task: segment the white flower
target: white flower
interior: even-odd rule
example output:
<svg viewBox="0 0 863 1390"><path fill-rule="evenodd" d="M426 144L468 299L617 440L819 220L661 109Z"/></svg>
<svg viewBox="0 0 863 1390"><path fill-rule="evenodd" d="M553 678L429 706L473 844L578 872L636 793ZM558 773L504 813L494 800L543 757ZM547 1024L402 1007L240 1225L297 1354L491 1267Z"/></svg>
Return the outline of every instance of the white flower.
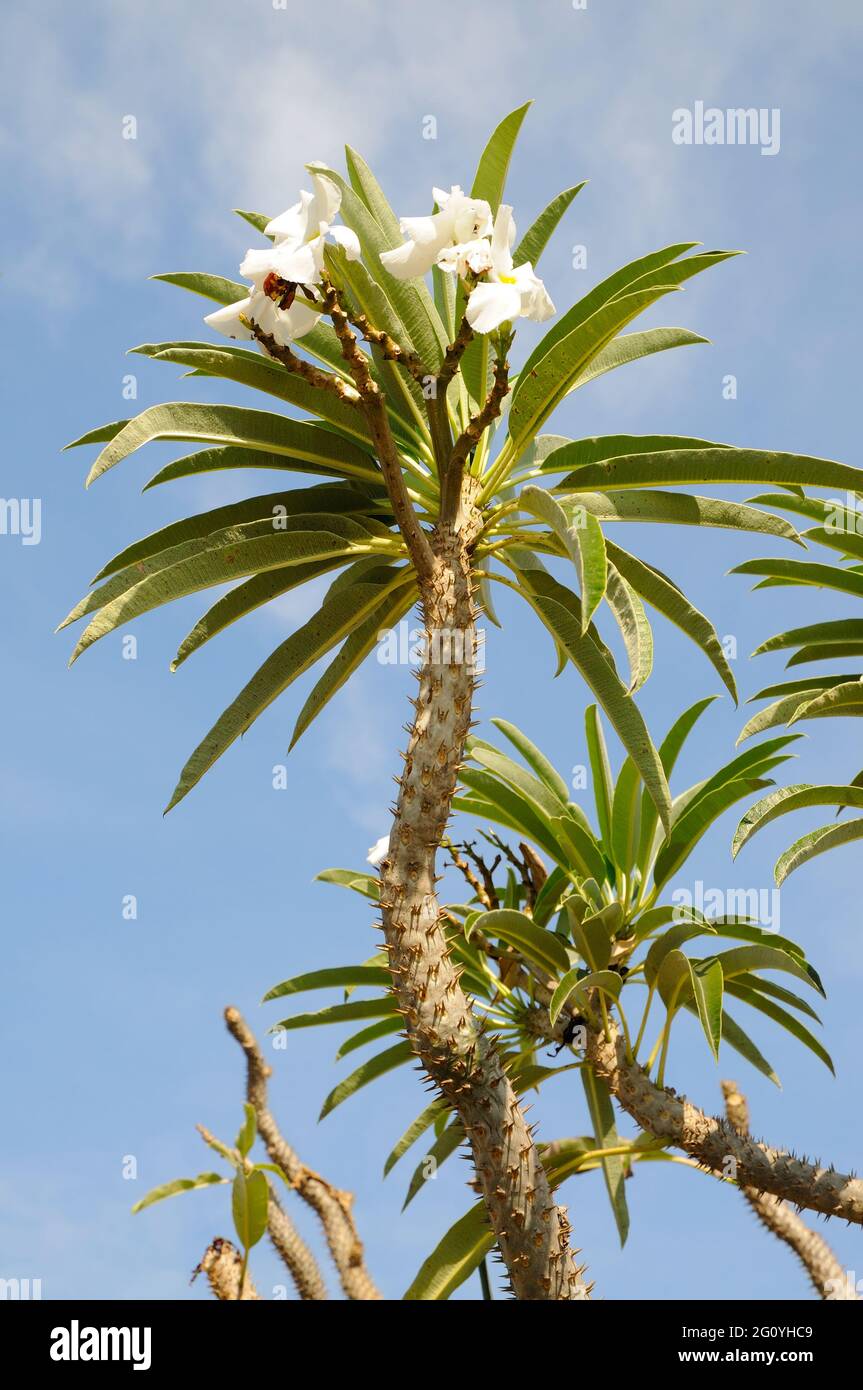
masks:
<svg viewBox="0 0 863 1390"><path fill-rule="evenodd" d="M467 320L475 331L482 334L493 332L503 323L524 316L540 323L554 314L555 309L542 281L537 277L530 263L513 267L512 247L516 235L511 206L501 205L496 216L490 247L491 266L485 279L474 288L469 297L466 308Z"/></svg>
<svg viewBox="0 0 863 1390"><path fill-rule="evenodd" d="M462 280L470 273L477 276L491 270L493 266L490 241L487 237L462 243L446 249L439 254L436 263L440 269L450 272L455 271Z"/></svg>
<svg viewBox="0 0 863 1390"><path fill-rule="evenodd" d="M361 251L356 234L346 227L332 225L339 210L342 195L336 185L316 172L312 172L314 192L301 191L299 202L266 225L265 232L275 239L271 247L249 250L240 266L240 274L253 283L250 295L207 316L204 321L217 331L233 338L251 338L255 335L242 319L251 321L283 346L309 332L318 321L319 313L297 298L298 293L306 299L313 298L313 287L320 282L326 236L330 236L343 247L349 259L357 259Z"/></svg>
<svg viewBox="0 0 863 1390"><path fill-rule="evenodd" d="M368 851L367 862L375 868L379 867L388 854L390 835L385 835L378 840Z"/></svg>
<svg viewBox="0 0 863 1390"><path fill-rule="evenodd" d="M400 229L407 239L402 247L380 254L381 262L394 278L404 280L424 275L437 263L439 256L449 248L458 247L489 235L492 227L491 210L487 201L466 196L459 186L453 186L449 193L435 187L433 194L440 211L430 216L414 218L401 218Z"/></svg>

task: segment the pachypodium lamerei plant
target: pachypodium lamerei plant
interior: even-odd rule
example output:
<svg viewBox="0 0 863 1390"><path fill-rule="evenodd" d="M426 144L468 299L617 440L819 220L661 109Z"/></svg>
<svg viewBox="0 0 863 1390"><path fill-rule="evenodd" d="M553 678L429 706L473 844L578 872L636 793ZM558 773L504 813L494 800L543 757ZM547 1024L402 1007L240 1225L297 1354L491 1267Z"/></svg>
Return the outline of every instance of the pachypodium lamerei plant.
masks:
<svg viewBox="0 0 863 1390"><path fill-rule="evenodd" d="M667 486L708 484L856 486L861 474L839 463L670 435L566 439L540 432L567 395L603 373L648 354L705 341L685 328L623 332L636 316L733 252L705 252L684 241L641 257L605 279L552 324L515 374L508 359L520 317L542 322L554 311L535 264L581 184L553 199L519 242L502 189L526 106L503 119L483 152L470 192L436 193L433 213L399 222L363 159L347 150L347 177L320 164L308 166L314 188L279 218L243 213L270 243L248 253L241 269L250 285L192 271L157 276L219 303L209 327L254 346L178 341L141 346L146 356L251 387L280 402L278 411L182 402L161 405L91 432L75 443L104 445L88 476L96 479L152 439L204 446L161 469L148 486L222 469L259 468L315 475L332 481L255 497L182 520L128 547L104 567L93 590L66 619L90 618L73 656L131 619L183 595L240 580L208 610L181 644L175 667L238 618L301 583L339 569L319 611L275 650L227 708L188 760L169 804L175 806L241 733L304 671L339 646L299 713L294 742L375 646L378 634L419 604L427 639L388 851L380 866L382 922L390 972L410 1044L467 1132L487 1212L518 1298L569 1299L587 1293L533 1140L491 1035L477 1025L451 955L435 889L435 858L443 839L472 718L478 606L492 619L492 583L521 595L587 682L620 737L666 831L673 816L666 775L633 697L652 669L652 642L643 602L665 615L700 645L732 693L735 683L714 628L669 577L608 539L608 524L637 521L728 527L797 541L791 523L750 505L666 491ZM593 621L603 604L623 634L631 670L624 681ZM573 564L579 592L549 573L542 557Z"/></svg>
<svg viewBox="0 0 863 1390"><path fill-rule="evenodd" d="M778 1085L774 1068L728 1010L731 1003L753 1009L796 1038L833 1071L829 1054L800 1018L819 1019L806 998L763 974L775 971L823 994L820 978L800 945L748 914L750 894L722 906L744 910L705 913L678 891L687 863L709 827L735 803L768 785L767 774L787 760L794 735L770 739L675 796L680 811L668 836L628 756L612 777L599 711L588 708L585 729L596 809L595 826L551 763L521 730L501 719L492 721L511 746L509 752L472 737L455 808L474 823L492 848L481 854L474 839L446 849L474 892L468 902L446 904L447 937L474 1010L494 1031L511 1084L519 1095L573 1069L572 1050L578 1055L592 1133L542 1146L542 1160L554 1184L601 1165L622 1241L630 1228L624 1181L634 1163L668 1158L672 1141L648 1131L632 1141L619 1136L608 1086L586 1052L588 1030L601 1034L614 1018L625 1039L629 1066L643 1066L658 1094L664 1086L673 1025L683 1011L696 1016L716 1061L723 1041ZM323 989L350 988L351 997L320 1010L288 1016L274 1026L287 1030L362 1021L362 1030L341 1044L340 1059L401 1028L382 958L294 976L269 990L267 1001ZM438 1296L466 1278L490 1247L491 1234L475 1212L455 1225L421 1267L412 1296ZM436 1135L408 1184L407 1205L437 1168L465 1142L464 1126L435 1100L411 1124L386 1159L385 1173L435 1125ZM370 1057L337 1084L324 1101L321 1117L412 1058L409 1047L398 1043ZM669 778L693 726L712 702L708 697L680 714L659 746L662 763ZM318 877L377 900L381 888L372 874L331 868ZM694 957L692 944L713 938L736 944ZM542 1059L548 1045L570 1050L565 1066ZM645 1045L652 1016L659 1011L656 1039ZM499 836L515 832L517 848Z"/></svg>

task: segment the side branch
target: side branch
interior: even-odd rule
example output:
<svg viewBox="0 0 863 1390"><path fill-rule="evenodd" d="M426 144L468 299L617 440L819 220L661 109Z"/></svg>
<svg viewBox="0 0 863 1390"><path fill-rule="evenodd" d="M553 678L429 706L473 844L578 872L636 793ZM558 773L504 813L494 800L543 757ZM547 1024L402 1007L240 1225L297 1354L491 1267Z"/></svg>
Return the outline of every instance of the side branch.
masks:
<svg viewBox="0 0 863 1390"><path fill-rule="evenodd" d="M765 1227L788 1245L801 1261L813 1286L822 1298L834 1301L858 1301L853 1278L849 1279L830 1247L820 1234L810 1229L798 1214L785 1202L773 1195L763 1193L754 1188L743 1186L741 1190L743 1197ZM722 1081L727 1120L740 1136L749 1136L749 1114L746 1099L733 1081Z"/></svg>
<svg viewBox="0 0 863 1390"><path fill-rule="evenodd" d="M318 1215L345 1294L349 1299L370 1301L382 1298L365 1267L363 1249L352 1214L352 1194L337 1189L303 1163L283 1137L268 1105L267 1084L271 1071L262 1055L252 1032L236 1008L230 1007L224 1011L228 1030L244 1051L247 1063L247 1101L255 1110L258 1132L265 1145L271 1161L280 1167L299 1195Z"/></svg>
<svg viewBox="0 0 863 1390"><path fill-rule="evenodd" d="M729 1158L734 1161L739 1185L781 1197L801 1207L863 1225L863 1180L816 1165L738 1133L727 1121L709 1116L676 1092L656 1086L638 1064L627 1060L624 1042L613 1026L608 1040L600 1032L588 1032L586 1058L626 1110L645 1130L685 1151L710 1170L727 1177Z"/></svg>
<svg viewBox="0 0 863 1390"><path fill-rule="evenodd" d="M249 326L259 344L264 347L271 357L280 362L289 371L301 377L315 388L325 390L335 394L346 403L355 406L359 406L360 400L359 393L347 382L335 374L321 370L298 356L289 347L279 344L273 336L265 332L253 321L248 320Z"/></svg>
<svg viewBox="0 0 863 1390"><path fill-rule="evenodd" d="M442 483L442 495L441 514L443 520L451 521L456 518L460 504L464 467L469 455L479 442L484 432L501 413L503 402L509 390L509 363L505 360L497 360L494 367L494 382L483 407L470 421L453 446Z"/></svg>
<svg viewBox="0 0 863 1390"><path fill-rule="evenodd" d="M441 369L437 377L437 387L439 393L444 393L457 372L464 352L474 337L474 332L467 320L464 316L457 334L452 343L447 346Z"/></svg>
<svg viewBox="0 0 863 1390"><path fill-rule="evenodd" d="M328 278L322 280L324 309L331 319L344 357L355 383L375 447L393 511L420 581L431 581L436 569L435 558L427 535L421 526L408 494L397 450L388 421L385 400L372 376L368 359L359 347L336 288Z"/></svg>
<svg viewBox="0 0 863 1390"><path fill-rule="evenodd" d="M268 1176L267 1181L269 1191L267 1228L272 1244L291 1276L301 1300L326 1300L327 1292L315 1257L295 1228L280 1203L272 1181ZM213 1135L207 1128L199 1124L196 1128L205 1142L211 1147L218 1147ZM254 1166L248 1157L245 1161L246 1173L251 1172Z"/></svg>
<svg viewBox="0 0 863 1390"><path fill-rule="evenodd" d="M241 1289L242 1255L229 1241L217 1236L210 1244L192 1275L193 1281L200 1272L205 1274L213 1294L219 1301L260 1301L260 1296L247 1272Z"/></svg>
<svg viewBox="0 0 863 1390"><path fill-rule="evenodd" d="M349 322L355 327L363 338L379 347L384 360L403 366L420 385L431 375L417 354L404 349L388 333L373 326L365 314L358 313L347 315Z"/></svg>

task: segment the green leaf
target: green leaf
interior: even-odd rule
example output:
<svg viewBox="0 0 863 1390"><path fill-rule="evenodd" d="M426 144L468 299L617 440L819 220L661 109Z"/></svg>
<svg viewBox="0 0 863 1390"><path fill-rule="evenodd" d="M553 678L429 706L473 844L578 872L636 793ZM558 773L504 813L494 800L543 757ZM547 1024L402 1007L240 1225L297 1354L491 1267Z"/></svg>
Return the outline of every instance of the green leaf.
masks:
<svg viewBox="0 0 863 1390"><path fill-rule="evenodd" d="M732 858L736 856L754 834L772 821L783 815L812 806L843 805L863 809L863 787L838 784L828 785L796 784L773 791L756 803L741 820L732 843Z"/></svg>
<svg viewBox="0 0 863 1390"><path fill-rule="evenodd" d="M413 1145L434 1123L438 1118L447 1116L449 1112L447 1103L439 1098L426 1107L401 1136L387 1157L384 1167L383 1176L386 1177L400 1159Z"/></svg>
<svg viewBox="0 0 863 1390"><path fill-rule="evenodd" d="M581 636L580 607L576 596L548 576L533 571L530 576L531 591L524 589L525 595L573 662L605 711L625 749L635 764L666 828L670 825L671 804L667 781L641 714L602 652L590 635Z"/></svg>
<svg viewBox="0 0 863 1390"><path fill-rule="evenodd" d="M495 1235L488 1227L484 1203L478 1202L450 1228L421 1267L404 1296L406 1301L442 1301L447 1299L475 1270L495 1245Z"/></svg>
<svg viewBox="0 0 863 1390"><path fill-rule="evenodd" d="M734 567L730 573L749 575L759 575L781 579L785 583L828 588L837 592L848 593L859 597L863 592L863 574L841 569L837 566L803 561L769 558L751 560ZM856 485L863 486L863 469Z"/></svg>
<svg viewBox="0 0 863 1390"><path fill-rule="evenodd" d="M167 1183L153 1189L131 1207L132 1213L137 1213L158 1202L184 1192L226 1183L230 1180L216 1172L204 1172L193 1178L181 1178Z"/></svg>
<svg viewBox="0 0 863 1390"><path fill-rule="evenodd" d="M777 1023L815 1054L835 1076L835 1069L829 1053L803 1024L788 1012L764 997L759 991L745 986L738 981L730 981L728 988L729 994L756 1009Z"/></svg>
<svg viewBox="0 0 863 1390"><path fill-rule="evenodd" d="M766 782L755 776L735 778L700 797L688 806L673 826L671 833L657 855L654 868L654 882L657 888L666 882L688 858L695 846L713 823L738 800L763 787Z"/></svg>
<svg viewBox="0 0 863 1390"><path fill-rule="evenodd" d="M549 791L544 782L527 771L493 746L483 740L472 738L468 740L467 749L472 759L509 784L524 797L530 801L537 812L549 818L559 815L567 810L567 802L561 804L557 793Z"/></svg>
<svg viewBox="0 0 863 1390"><path fill-rule="evenodd" d="M393 247L398 246L402 240L399 221L371 170L360 154L350 146L346 146L345 150L347 170L353 190L362 200L366 207Z"/></svg>
<svg viewBox="0 0 863 1390"><path fill-rule="evenodd" d="M262 234L266 234L264 230L272 219L270 216L257 212L245 210L237 208L233 210L237 215ZM270 236L270 240L274 239Z"/></svg>
<svg viewBox="0 0 863 1390"><path fill-rule="evenodd" d="M230 590L206 611L182 641L170 669L175 671L196 651L236 621L270 601L311 579L344 565L344 557L266 571L253 576Z"/></svg>
<svg viewBox="0 0 863 1390"><path fill-rule="evenodd" d="M403 1026L400 1016L378 1021L361 1030L344 1041L338 1049L335 1055L335 1060L339 1061L351 1053L368 1044L392 1033L401 1031Z"/></svg>
<svg viewBox="0 0 863 1390"><path fill-rule="evenodd" d="M709 696L690 706L672 725L659 748L660 759L669 780L686 739L700 716L717 697ZM658 820L655 807L645 792L641 802L641 820L637 863L645 876Z"/></svg>
<svg viewBox="0 0 863 1390"><path fill-rule="evenodd" d="M606 590L606 599L616 621L624 642L630 669L630 683L627 694L635 694L649 677L653 667L653 636L644 608L637 594L613 565L609 563Z"/></svg>
<svg viewBox="0 0 863 1390"><path fill-rule="evenodd" d="M228 527L263 519L273 522L276 515L287 518L329 513L342 515L364 526L366 516L379 511L375 499L357 488L337 483L323 483L308 487L284 489L273 493L238 500L179 520L159 529L126 547L111 559L95 576L94 583L134 566L139 578L147 572L140 567L140 561L162 556L161 565L183 558L183 552L170 555L178 546L192 540L203 540Z"/></svg>
<svg viewBox="0 0 863 1390"><path fill-rule="evenodd" d="M595 801L602 842L610 851L611 845L611 824L613 789L613 782L601 720L596 705L589 705L585 711L585 732Z"/></svg>
<svg viewBox="0 0 863 1390"><path fill-rule="evenodd" d="M614 1110L610 1094L605 1084L588 1066L580 1071L594 1132L596 1147L602 1149L618 1147L621 1142L616 1126ZM601 1163L605 1183L622 1247L626 1244L630 1223L625 1190L625 1181L630 1167L624 1155L612 1155L602 1157Z"/></svg>
<svg viewBox="0 0 863 1390"><path fill-rule="evenodd" d="M814 988L824 997L825 992L817 973L811 965L781 949L765 945L746 945L725 951L717 958L721 960L725 979L729 980L738 974L770 969L785 972Z"/></svg>
<svg viewBox="0 0 863 1390"><path fill-rule="evenodd" d="M330 478L339 472L337 468L313 463L283 454L267 452L261 449L228 446L204 449L184 455L159 469L142 488L142 493L165 483L217 472L246 469L276 471ZM309 427L324 430L324 426L313 425ZM370 482L370 475L362 480Z"/></svg>
<svg viewBox="0 0 863 1390"><path fill-rule="evenodd" d="M689 602L684 593L665 574L625 551L606 539L606 546L609 560L640 596L688 636L705 654L737 703L737 691L734 677L713 624Z"/></svg>
<svg viewBox="0 0 863 1390"><path fill-rule="evenodd" d="M577 195L586 185L586 180L565 190L549 203L534 221L517 246L513 254L514 265L518 266L527 263L535 267L542 253L562 218Z"/></svg>
<svg viewBox="0 0 863 1390"><path fill-rule="evenodd" d="M346 869L331 868L322 871L315 876L316 881L334 884L352 889L373 902L379 901L380 891L379 879L375 876Z"/></svg>
<svg viewBox="0 0 863 1390"><path fill-rule="evenodd" d="M772 1066L745 1032L728 1013L723 1012L722 1029L724 1040L760 1072L773 1082L777 1087L781 1087L780 1079Z"/></svg>
<svg viewBox="0 0 863 1390"><path fill-rule="evenodd" d="M802 540L795 528L783 519L745 504L688 494L654 490L636 489L602 492L565 491L563 482L552 490L555 495L588 508L602 522L646 522L739 530L773 536L802 544Z"/></svg>
<svg viewBox="0 0 863 1390"><path fill-rule="evenodd" d="M696 964L690 962L692 987L699 1018L714 1057L718 1061L722 1035L723 999L723 988L724 984L723 967L720 958L711 958Z"/></svg>
<svg viewBox="0 0 863 1390"><path fill-rule="evenodd" d="M246 1252L254 1247L266 1233L269 1201L269 1187L263 1171L253 1171L250 1175L238 1170L233 1183L232 1196L232 1210L235 1228L242 1247Z"/></svg>
<svg viewBox="0 0 863 1390"><path fill-rule="evenodd" d="M687 329L672 327L661 327L623 335L615 339L596 356L571 384L568 393L578 390L591 381L612 370L654 354L682 346L705 344L711 341Z"/></svg>
<svg viewBox="0 0 863 1390"><path fill-rule="evenodd" d="M491 722L512 744L546 787L565 807L569 802L569 790L566 783L550 762L522 731L512 724L500 718L492 718Z"/></svg>
<svg viewBox="0 0 863 1390"><path fill-rule="evenodd" d="M342 1080L327 1096L318 1117L320 1121L340 1104L369 1083L413 1058L415 1054L410 1042L403 1041L367 1060L350 1075Z"/></svg>
<svg viewBox="0 0 863 1390"><path fill-rule="evenodd" d="M717 935L716 929L705 919L701 921L691 920L678 921L653 942L647 954L644 964L645 979L650 986L656 981L665 959L672 952L680 952L680 947L690 940L702 935Z"/></svg>
<svg viewBox="0 0 863 1390"><path fill-rule="evenodd" d="M675 267L672 263L684 253L692 249L697 243L679 243L641 257L616 271L595 287L564 314L553 321L547 332L528 357L520 375L520 381L525 380L538 364L568 335L588 320L594 313L631 288L647 288L649 276L661 271L669 285L676 283L675 276L680 280L705 268L702 257L692 257Z"/></svg>
<svg viewBox="0 0 863 1390"><path fill-rule="evenodd" d="M607 867L605 859L591 831L585 830L580 821L576 820L572 814L568 813L563 815L553 817L550 822L550 827L566 851L564 867L596 879L599 883L607 877Z"/></svg>
<svg viewBox="0 0 863 1390"><path fill-rule="evenodd" d="M622 925L623 911L620 902L611 903L594 914L586 916L580 921L572 909L576 900L570 899L567 904L571 935L576 946L590 970L594 972L603 972L610 961L613 939Z"/></svg>
<svg viewBox="0 0 863 1390"><path fill-rule="evenodd" d="M501 203L513 150L524 119L532 103L529 101L507 115L499 124L491 136L481 156L471 190L471 197L488 201L494 215Z"/></svg>
<svg viewBox="0 0 863 1390"><path fill-rule="evenodd" d="M821 458L772 451L713 446L702 449L672 450L612 458L600 463L579 467L562 482L561 489L583 491L664 485L733 484L749 484L767 481L777 483L801 483L806 485L854 490L863 486L863 470ZM565 457L571 449L574 463L577 457L574 445L566 445L558 453Z"/></svg>
<svg viewBox="0 0 863 1390"><path fill-rule="evenodd" d="M622 767L616 783L612 810L611 847L615 864L624 873L628 874L634 865L639 833L639 794L641 787L641 778L631 758L627 758Z"/></svg>
<svg viewBox="0 0 863 1390"><path fill-rule="evenodd" d="M824 826L798 839L778 860L775 866L774 873L776 883L779 887L788 876L803 864L831 849L863 838L863 818L857 818L840 824Z"/></svg>
<svg viewBox="0 0 863 1390"><path fill-rule="evenodd" d="M824 690L849 680L863 680L863 673L835 673L821 676L811 675L793 680L777 683L763 688L750 697L747 704L759 699L783 696L799 693L805 696L811 691ZM742 736L737 741L742 742Z"/></svg>
<svg viewBox="0 0 863 1390"><path fill-rule="evenodd" d="M554 977L569 970L569 958L562 942L554 933L538 926L532 919L521 912L508 909L500 909L480 914L473 924L472 930L480 930L487 936L500 938L514 947L521 955L537 964Z"/></svg>
<svg viewBox="0 0 863 1390"><path fill-rule="evenodd" d="M74 448L97 443L103 443L113 439L131 422L127 419L107 423L88 432L64 446L64 451Z"/></svg>
<svg viewBox="0 0 863 1390"><path fill-rule="evenodd" d="M863 683L857 678L852 678L834 687L815 694L814 698L799 705L788 721L791 725L803 719L831 717L859 717L863 711Z"/></svg>
<svg viewBox="0 0 863 1390"><path fill-rule="evenodd" d="M364 417L356 407L338 397L335 393L315 387L296 374L288 371L281 364L254 352L201 343L193 346L176 347L168 345L163 350L146 353L154 360L190 367L195 372L234 382L273 396L330 423L365 446L371 447L371 439Z"/></svg>
<svg viewBox="0 0 863 1390"><path fill-rule="evenodd" d="M407 1208L431 1176L435 1176L442 1165L465 1141L465 1133L461 1123L454 1118L438 1135L433 1143L417 1165L412 1175L402 1208L403 1212Z"/></svg>
<svg viewBox="0 0 863 1390"><path fill-rule="evenodd" d="M739 987L745 988L787 1004L805 1014L819 1024L821 1020L816 1011L812 1009L804 999L793 991L788 990L772 981L756 975L744 972L728 983L728 992L731 993Z"/></svg>
<svg viewBox="0 0 863 1390"><path fill-rule="evenodd" d="M668 1027L676 1013L687 1001L691 1000L693 992L691 963L686 955L678 949L671 949L664 955L656 977L656 983L659 994L668 1011Z"/></svg>
<svg viewBox="0 0 863 1390"><path fill-rule="evenodd" d="M670 287L659 287L627 295L604 306L557 343L530 370L524 369L511 399L509 414L509 430L517 455L566 395L572 384L584 369L624 326L668 291Z"/></svg>
<svg viewBox="0 0 863 1390"><path fill-rule="evenodd" d="M523 488L519 498L521 507L548 524L561 541L576 568L581 604L582 637L586 632L588 625L605 592L607 572L605 544L602 529L593 515L583 508L575 508L571 517L549 492L541 488L530 485Z"/></svg>
<svg viewBox="0 0 863 1390"><path fill-rule="evenodd" d="M819 692L814 686L802 691L787 695L756 713L746 724L737 739L738 745L750 738L771 728L788 724L799 709L803 709Z"/></svg>
<svg viewBox="0 0 863 1390"><path fill-rule="evenodd" d="M733 447L695 437L668 435L636 435L621 434L589 437L574 441L555 435L541 436L525 450L521 463L526 472L547 473L575 471L572 476L577 479L579 469L589 464L595 464L610 459L659 452L657 451ZM534 468L529 467L534 461L534 451L537 455ZM567 453L563 453L563 446L567 446ZM556 488L563 488L565 484L558 484ZM569 486L578 488L577 482Z"/></svg>
<svg viewBox="0 0 863 1390"><path fill-rule="evenodd" d="M824 656L832 659L830 648L854 643L854 651L863 649L863 619L850 619L846 618L808 625L786 631L771 638L755 649L752 656L813 643L824 649Z"/></svg>
<svg viewBox="0 0 863 1390"><path fill-rule="evenodd" d="M283 415L233 406L172 402L151 407L129 422L101 451L88 474L87 486L146 443L159 440L179 440L202 444L230 445L289 457L295 461L305 461L339 476L362 478L374 482L379 480L380 475L374 460L356 445L320 425L292 420Z"/></svg>
<svg viewBox="0 0 863 1390"><path fill-rule="evenodd" d="M413 607L417 599L415 578L411 570L400 584L382 588L380 601L360 624L351 632L335 657L311 690L298 716L291 737L289 751L293 749L300 737L378 644L381 633L391 630Z"/></svg>
<svg viewBox="0 0 863 1390"><path fill-rule="evenodd" d="M149 278L155 281L161 281L188 290L220 305L228 305L248 297L249 285L227 279L221 276L197 272L175 272L152 275Z"/></svg>
<svg viewBox="0 0 863 1390"><path fill-rule="evenodd" d="M293 977L284 981L270 989L264 996L262 1002L267 1002L276 998L317 989L351 985L388 987L392 981L389 971L383 967L364 964L341 967L325 968Z"/></svg>
<svg viewBox="0 0 863 1390"><path fill-rule="evenodd" d="M614 1000L618 999L622 985L621 976L615 972L606 970L593 971L585 975L579 966L567 971L554 990L549 1008L550 1021L553 1027L570 999L574 999L576 1010L586 1002L589 992L595 988Z"/></svg>
<svg viewBox="0 0 863 1390"><path fill-rule="evenodd" d="M484 808L476 814L485 814L499 824L518 831L547 853L556 863L567 864L568 853L555 836L552 826L529 801L510 786L488 773L468 768L462 770L460 780L470 793L476 793ZM452 808L473 813L475 806L464 804L472 798L456 797Z"/></svg>
<svg viewBox="0 0 863 1390"><path fill-rule="evenodd" d="M185 764L166 811L179 803L232 743L251 726L260 715L285 689L354 628L379 601L380 587L357 585L326 600L318 612L273 652L219 718Z"/></svg>
<svg viewBox="0 0 863 1390"><path fill-rule="evenodd" d="M347 1003L333 1005L315 1012L297 1015L282 1020L271 1028L270 1032L288 1031L325 1024L337 1024L363 1019L372 1019L392 1016L396 1011L394 1001L389 997L364 1000L353 1000Z"/></svg>
<svg viewBox="0 0 863 1390"><path fill-rule="evenodd" d="M257 1130L256 1111L250 1103L244 1103L244 1122L237 1136L235 1147L244 1158L248 1155L255 1141Z"/></svg>
<svg viewBox="0 0 863 1390"><path fill-rule="evenodd" d="M159 567L158 557L151 571L129 588L124 575L117 578L115 598L99 589L85 604L99 609L80 637L70 659L70 666L94 643L135 618L186 595L253 574L316 561L347 560L374 553L372 537L358 528L350 535L351 524L338 517L324 517L315 522L305 518L289 519L277 528L272 517L226 529L189 546L188 558ZM379 596L379 586L368 585L362 597L364 607ZM335 602L331 603L323 623L337 612ZM322 521L327 529L311 529Z"/></svg>

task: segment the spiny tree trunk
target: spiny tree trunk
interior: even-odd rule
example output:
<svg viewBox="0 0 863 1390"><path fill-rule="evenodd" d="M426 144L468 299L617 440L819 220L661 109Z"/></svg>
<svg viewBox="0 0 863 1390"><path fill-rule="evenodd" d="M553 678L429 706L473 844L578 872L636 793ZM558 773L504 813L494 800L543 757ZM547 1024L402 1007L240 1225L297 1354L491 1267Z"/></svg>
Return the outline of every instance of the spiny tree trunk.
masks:
<svg viewBox="0 0 863 1390"><path fill-rule="evenodd" d="M426 632L426 648L387 857L380 870L383 925L395 991L410 1040L428 1074L458 1115L471 1144L478 1182L518 1300L570 1300L589 1296L573 1257L565 1211L555 1205L529 1126L499 1059L496 1044L476 1023L448 950L436 889L435 857L447 823L472 714L475 617L470 576L469 549L478 529L478 514L469 504L451 526L439 528L433 539L435 566L431 579L422 586L421 600Z"/></svg>

